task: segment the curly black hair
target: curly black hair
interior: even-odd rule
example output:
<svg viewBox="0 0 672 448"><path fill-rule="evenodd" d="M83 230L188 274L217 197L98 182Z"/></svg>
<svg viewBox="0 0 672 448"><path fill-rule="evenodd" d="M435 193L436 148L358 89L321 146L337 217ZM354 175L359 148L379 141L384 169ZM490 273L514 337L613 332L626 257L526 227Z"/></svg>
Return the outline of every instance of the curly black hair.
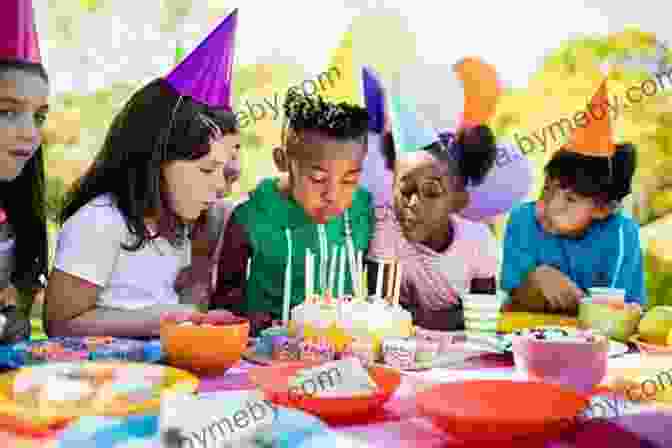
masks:
<svg viewBox="0 0 672 448"><path fill-rule="evenodd" d="M480 125L473 128L462 130L456 134L449 132L445 132L439 135L439 140L421 149L431 153L440 160L450 162L451 174L461 177L464 181L464 186L477 186L481 184L493 166L496 159L497 152L496 139L489 126ZM387 169L394 169L396 154L392 133L386 133L382 147Z"/></svg>
<svg viewBox="0 0 672 448"><path fill-rule="evenodd" d="M294 89L290 89L284 103L284 108L286 127L294 131L314 130L336 139L356 140L366 137L369 119L367 109L343 102L337 104L329 102L319 95L307 96Z"/></svg>
<svg viewBox="0 0 672 448"><path fill-rule="evenodd" d="M631 193L632 181L637 165L637 151L635 146L630 143L616 144L616 151L610 160L603 157L589 156L574 152L569 148L564 148L557 152L545 168L545 173L549 178L560 181L561 187L570 189L583 196L592 198L602 204L608 204L612 202L619 202Z"/></svg>

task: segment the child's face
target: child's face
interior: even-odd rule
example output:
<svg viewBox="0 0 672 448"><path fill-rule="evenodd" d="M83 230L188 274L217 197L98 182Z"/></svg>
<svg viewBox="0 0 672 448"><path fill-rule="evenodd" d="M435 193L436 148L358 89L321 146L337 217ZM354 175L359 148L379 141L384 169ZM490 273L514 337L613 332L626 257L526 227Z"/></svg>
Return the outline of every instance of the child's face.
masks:
<svg viewBox="0 0 672 448"><path fill-rule="evenodd" d="M594 219L604 219L608 214L609 210L597 204L594 199L579 194L567 188L562 188L559 181L547 177L541 196L537 204L536 214L539 222L546 232L557 235L572 236L578 236L585 231Z"/></svg>
<svg viewBox="0 0 672 448"><path fill-rule="evenodd" d="M10 181L18 177L26 164L33 156L41 143L41 134L40 129L46 117L48 110L48 99L49 91L47 83L38 75L28 73L22 70L7 70L0 73L0 180Z"/></svg>
<svg viewBox="0 0 672 448"><path fill-rule="evenodd" d="M451 215L463 209L468 204L468 194L462 189L457 188L456 179L449 175L445 163L439 162L431 155L425 152L417 152L396 162L394 188L394 200L395 212L401 226L402 231L407 240L424 244L438 251L444 249L447 241Z"/></svg>
<svg viewBox="0 0 672 448"><path fill-rule="evenodd" d="M340 215L351 206L353 195L358 187L363 161L366 154L366 145L361 141L349 140L345 141L331 138L313 132L302 132L295 137L301 139L289 142L285 153L289 175L289 187L291 197L302 206L307 215L318 223L325 223L332 217Z"/></svg>
<svg viewBox="0 0 672 448"><path fill-rule="evenodd" d="M171 198L174 211L181 218L188 221L196 220L200 214L209 208L215 200L219 192L224 191L227 186L227 181L223 171L234 157L236 159L240 146L240 134L226 134L212 141L210 153L196 160L183 160L170 162L163 169L163 175L166 187Z"/></svg>

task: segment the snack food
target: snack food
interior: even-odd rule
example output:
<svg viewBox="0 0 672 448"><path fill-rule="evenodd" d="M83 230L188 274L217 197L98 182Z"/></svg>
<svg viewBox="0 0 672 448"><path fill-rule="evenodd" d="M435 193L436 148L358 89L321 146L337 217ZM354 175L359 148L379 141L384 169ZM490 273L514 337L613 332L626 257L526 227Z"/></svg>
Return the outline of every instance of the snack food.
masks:
<svg viewBox="0 0 672 448"><path fill-rule="evenodd" d="M145 343L141 341L127 340L109 337L64 337L60 338L53 338L46 341L38 341L16 345L13 349L21 351L24 355L24 364L29 365L38 364L49 361L60 361L64 362L82 360L91 360L110 359L134 361L140 362L145 360Z"/></svg>

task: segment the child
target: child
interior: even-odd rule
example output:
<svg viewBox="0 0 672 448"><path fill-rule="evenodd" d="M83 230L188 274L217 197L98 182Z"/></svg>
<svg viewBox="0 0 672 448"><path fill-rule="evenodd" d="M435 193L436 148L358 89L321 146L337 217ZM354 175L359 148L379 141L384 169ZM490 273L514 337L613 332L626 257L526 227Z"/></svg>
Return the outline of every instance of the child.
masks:
<svg viewBox="0 0 672 448"><path fill-rule="evenodd" d="M543 191L538 202L524 204L512 212L506 230L502 279L502 288L510 292L511 303L506 307L510 310L559 312L576 316L579 301L591 287L608 287L625 289L626 303L646 304L646 296L638 225L620 212L622 199L630 193L632 180L636 165L635 149L631 144L612 145L608 115L574 131L569 145L556 153L545 168L546 177ZM595 109L606 103L606 80L592 100Z"/></svg>
<svg viewBox="0 0 672 448"><path fill-rule="evenodd" d="M240 150L240 138L235 115L231 107L230 86L237 12L235 11L166 77L155 80L137 91L114 120L97 160L69 194L62 218L63 223L45 301L45 325L50 335L83 336L156 337L159 333L161 312L173 310L193 310L193 306L182 305L174 288L178 270L190 264L191 242L201 225L206 212L227 182L221 171Z"/></svg>
<svg viewBox="0 0 672 448"><path fill-rule="evenodd" d="M30 337L31 329L29 317L36 293L42 288L42 279L47 273L48 258L45 207L45 180L41 132L48 110L49 85L47 75L41 61L37 35L34 22L32 2L28 0L7 0L3 5L3 13L0 22L0 343L13 343Z"/></svg>
<svg viewBox="0 0 672 448"><path fill-rule="evenodd" d="M498 249L495 239L486 225L464 219L458 215L469 203L468 185L478 185L492 167L496 152L495 139L489 128L481 125L462 129L448 142L443 142L436 132L422 123L409 101L402 102L398 97L392 97L393 136L387 135L384 154L396 153L393 207L378 208L376 212L376 228L369 254L370 259L397 258L403 266L400 302L413 313L415 325L431 330L456 330L465 328L459 295L465 292L495 294ZM368 285L377 284L373 275ZM377 272L370 264L370 272Z"/></svg>
<svg viewBox="0 0 672 448"><path fill-rule="evenodd" d="M367 110L346 103L332 104L318 96L309 98L290 90L284 106L286 118L282 147L274 149L274 163L285 176L263 180L250 194L249 199L234 210L223 236L216 289L211 301L211 308L225 308L251 318L253 334L271 325L273 319L281 319L284 294L290 294L292 306L302 303L305 293L305 256L307 247L315 254L317 265L316 273L326 274L326 262L337 246L342 252L350 233L356 251L365 251L368 247L371 231L370 193L358 186L362 163L366 153ZM346 294L353 294L348 271L338 275L346 275ZM323 292L324 282L319 282L315 291ZM285 281L287 272L291 272L290 281ZM249 259L249 278L245 275Z"/></svg>

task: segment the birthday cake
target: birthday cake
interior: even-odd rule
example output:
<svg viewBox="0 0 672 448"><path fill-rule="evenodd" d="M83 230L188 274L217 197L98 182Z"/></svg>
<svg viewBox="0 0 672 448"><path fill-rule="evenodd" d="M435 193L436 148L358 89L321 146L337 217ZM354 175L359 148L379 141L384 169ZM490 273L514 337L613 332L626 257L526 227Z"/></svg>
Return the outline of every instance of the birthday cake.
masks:
<svg viewBox="0 0 672 448"><path fill-rule="evenodd" d="M363 263L363 253L355 253L351 243L350 248L332 248L330 260L326 258L330 251L321 248L321 263L317 263L310 249L306 249L305 272L305 301L290 310L291 264L286 272L283 303L283 326L266 329L262 332L255 349L257 353L281 361L298 360L322 362L343 359L354 356L367 364L384 360L382 346L385 338L407 338L413 335L412 315L400 306L399 301L402 273L402 265L394 260L379 261L377 265L375 294L368 296L368 276ZM350 267L353 296L344 294L346 261ZM316 266L323 266L316 277L313 271ZM314 292L317 278L320 292Z"/></svg>

